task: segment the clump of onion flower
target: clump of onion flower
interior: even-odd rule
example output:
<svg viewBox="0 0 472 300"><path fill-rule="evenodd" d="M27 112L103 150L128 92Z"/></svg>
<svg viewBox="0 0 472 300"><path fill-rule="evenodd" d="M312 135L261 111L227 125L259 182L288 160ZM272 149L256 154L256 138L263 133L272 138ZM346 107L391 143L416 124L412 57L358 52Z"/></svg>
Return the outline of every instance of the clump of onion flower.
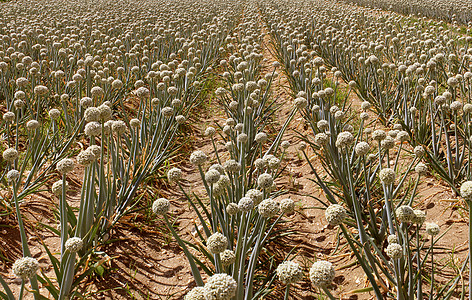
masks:
<svg viewBox="0 0 472 300"><path fill-rule="evenodd" d="M334 226L342 224L344 220L347 216L347 213L344 207L338 204L332 204L326 209L325 214L326 220L327 220L329 224Z"/></svg>
<svg viewBox="0 0 472 300"><path fill-rule="evenodd" d="M346 131L339 133L339 134L336 141L336 147L343 149L344 149L350 146L354 141L354 137L351 132Z"/></svg>
<svg viewBox="0 0 472 300"><path fill-rule="evenodd" d="M248 212L252 210L254 206L254 202L251 198L247 197L242 197L244 198L241 198L238 204L238 207L241 212Z"/></svg>
<svg viewBox="0 0 472 300"><path fill-rule="evenodd" d="M77 155L76 159L78 164L85 166L87 166L91 164L92 162L96 160L96 156L89 150L83 150Z"/></svg>
<svg viewBox="0 0 472 300"><path fill-rule="evenodd" d="M59 180L54 183L53 184L51 189L52 193L58 196L62 194L63 184L63 180ZM66 180L66 187L65 185L66 192L69 188L69 186Z"/></svg>
<svg viewBox="0 0 472 300"><path fill-rule="evenodd" d="M262 173L258 178L257 183L258 181L258 186L263 189L267 189L273 186L273 176L267 173Z"/></svg>
<svg viewBox="0 0 472 300"><path fill-rule="evenodd" d="M439 234L440 230L440 226L435 223L426 223L426 233L429 235L434 236L438 234Z"/></svg>
<svg viewBox="0 0 472 300"><path fill-rule="evenodd" d="M19 178L20 174L19 171L18 171L14 169L13 169L9 171L8 172L6 175L7 181L10 182L17 182L15 181Z"/></svg>
<svg viewBox="0 0 472 300"><path fill-rule="evenodd" d="M289 198L287 198L281 200L279 206L282 213L287 214L294 212L295 208L295 204L293 200Z"/></svg>
<svg viewBox="0 0 472 300"><path fill-rule="evenodd" d="M466 200L472 200L472 181L466 181L461 185L460 192L461 196Z"/></svg>
<svg viewBox="0 0 472 300"><path fill-rule="evenodd" d="M208 184L212 185L218 182L219 179L221 175L218 171L214 169L209 169L205 174L205 179Z"/></svg>
<svg viewBox="0 0 472 300"><path fill-rule="evenodd" d="M58 120L60 118L61 114L61 112L57 109L52 109L49 111L49 115L52 120Z"/></svg>
<svg viewBox="0 0 472 300"><path fill-rule="evenodd" d="M416 146L413 151L415 155L415 157L420 158L424 155L425 151L423 147L421 146Z"/></svg>
<svg viewBox="0 0 472 300"><path fill-rule="evenodd" d="M393 169L389 168L384 168L379 172L379 176L381 181L383 184L388 185L393 184L395 180L395 173Z"/></svg>
<svg viewBox="0 0 472 300"><path fill-rule="evenodd" d="M117 120L112 123L112 131L118 135L119 135L123 134L126 130L127 127L125 122L121 121L122 120Z"/></svg>
<svg viewBox="0 0 472 300"><path fill-rule="evenodd" d="M390 244L394 243L398 243L398 237L394 234L392 234L388 236L387 239L388 243Z"/></svg>
<svg viewBox="0 0 472 300"><path fill-rule="evenodd" d="M247 191L245 197L248 197L252 199L254 203L254 205L259 205L262 200L263 200L263 192L259 190L255 189L251 189Z"/></svg>
<svg viewBox="0 0 472 300"><path fill-rule="evenodd" d="M314 285L315 287L319 287L320 288L325 287L331 284L335 277L335 271L333 266L331 262L325 261L316 261L312 266L309 272L309 276L311 281Z"/></svg>
<svg viewBox="0 0 472 300"><path fill-rule="evenodd" d="M65 249L71 252L71 253L75 253L81 250L83 246L83 242L81 238L77 237L72 237L67 240L65 244Z"/></svg>
<svg viewBox="0 0 472 300"><path fill-rule="evenodd" d="M18 277L25 281L31 279L36 273L39 267L39 264L37 260L31 257L23 257L21 258L16 260L13 265L12 268L14 274Z"/></svg>
<svg viewBox="0 0 472 300"><path fill-rule="evenodd" d="M413 223L418 225L422 225L425 222L426 216L425 212L421 210L414 210L414 216L412 220Z"/></svg>
<svg viewBox="0 0 472 300"><path fill-rule="evenodd" d="M190 161L193 165L197 166L201 166L202 165L208 160L208 156L202 151L201 150L197 150L192 153L190 157Z"/></svg>
<svg viewBox="0 0 472 300"><path fill-rule="evenodd" d="M211 127L208 127L205 131L205 136L211 137L215 135L216 131L215 128Z"/></svg>
<svg viewBox="0 0 472 300"><path fill-rule="evenodd" d="M263 143L267 142L268 138L266 133L262 132L258 133L257 133L255 137L255 141L258 143L265 144Z"/></svg>
<svg viewBox="0 0 472 300"><path fill-rule="evenodd" d="M427 165L423 163L418 163L415 168L415 171L420 175L425 175L427 173L428 169Z"/></svg>
<svg viewBox="0 0 472 300"><path fill-rule="evenodd" d="M226 212L231 216L236 215L239 211L239 206L235 203L229 203L226 208Z"/></svg>
<svg viewBox="0 0 472 300"><path fill-rule="evenodd" d="M8 162L9 163L13 163L18 157L18 151L14 148L9 148L4 151L2 156L4 160Z"/></svg>
<svg viewBox="0 0 472 300"><path fill-rule="evenodd" d="M391 243L387 246L386 251L387 256L394 260L399 259L403 256L403 251L402 246L397 243Z"/></svg>
<svg viewBox="0 0 472 300"><path fill-rule="evenodd" d="M152 209L153 212L158 215L164 215L168 213L170 207L170 203L167 199L163 198L159 198L153 202Z"/></svg>
<svg viewBox="0 0 472 300"><path fill-rule="evenodd" d="M190 292L185 295L184 300L205 300L205 296L206 290L204 287L198 286L196 287L194 287Z"/></svg>
<svg viewBox="0 0 472 300"><path fill-rule="evenodd" d="M224 169L229 172L235 173L239 172L241 168L241 164L236 161L232 159L228 160L224 163Z"/></svg>
<svg viewBox="0 0 472 300"><path fill-rule="evenodd" d="M414 219L415 215L414 211L410 206L406 205L400 205L396 210L396 215L400 222L404 223L408 223L412 221Z"/></svg>
<svg viewBox="0 0 472 300"><path fill-rule="evenodd" d="M231 265L235 262L236 258L234 251L227 249L220 254L220 258L223 266L227 266Z"/></svg>
<svg viewBox="0 0 472 300"><path fill-rule="evenodd" d="M64 174L70 173L75 168L75 164L74 160L69 158L65 158L58 162L56 166L56 169L59 173Z"/></svg>
<svg viewBox="0 0 472 300"><path fill-rule="evenodd" d="M278 213L279 209L279 207L278 203L274 200L270 198L262 201L258 206L258 211L261 216L265 218L270 218L274 216Z"/></svg>
<svg viewBox="0 0 472 300"><path fill-rule="evenodd" d="M236 294L237 287L237 283L232 276L222 273L218 274L215 274L209 278L207 282L204 287L205 289L205 300L229 300L233 298Z"/></svg>
<svg viewBox="0 0 472 300"><path fill-rule="evenodd" d="M303 278L303 272L299 264L295 262L291 261L285 261L278 266L276 270L276 273L279 279L279 280L283 282L283 284L291 284L295 283L299 281Z"/></svg>
<svg viewBox="0 0 472 300"><path fill-rule="evenodd" d="M180 180L182 176L182 172L181 169L174 167L169 170L167 174L168 180L171 182L176 182Z"/></svg>
<svg viewBox="0 0 472 300"><path fill-rule="evenodd" d="M366 142L359 142L355 147L355 152L358 156L362 156L366 155L369 151L370 149L370 145Z"/></svg>
<svg viewBox="0 0 472 300"><path fill-rule="evenodd" d="M224 251L225 251L228 246L228 241L226 237L222 234L218 232L217 232L208 237L206 245L210 253L214 254L218 254L223 252Z"/></svg>

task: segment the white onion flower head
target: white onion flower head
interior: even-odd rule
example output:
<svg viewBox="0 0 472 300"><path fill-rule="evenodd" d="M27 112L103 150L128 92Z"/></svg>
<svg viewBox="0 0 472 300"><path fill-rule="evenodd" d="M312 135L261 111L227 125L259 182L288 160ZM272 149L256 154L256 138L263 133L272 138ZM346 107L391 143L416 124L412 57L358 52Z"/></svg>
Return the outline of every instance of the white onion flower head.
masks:
<svg viewBox="0 0 472 300"><path fill-rule="evenodd" d="M276 270L276 272L277 276L282 283L286 285L295 283L299 281L303 278L303 271L299 264L295 262L291 261L286 261L280 264L279 264Z"/></svg>
<svg viewBox="0 0 472 300"><path fill-rule="evenodd" d="M75 253L81 250L83 246L83 241L81 238L77 237L72 237L67 240L65 244L65 249L71 252L71 253Z"/></svg>
<svg viewBox="0 0 472 300"><path fill-rule="evenodd" d="M464 199L469 201L472 200L472 181L465 181L461 186L460 191L461 197L465 198Z"/></svg>
<svg viewBox="0 0 472 300"><path fill-rule="evenodd" d="M21 258L16 260L13 265L12 268L14 274L18 277L25 281L31 279L36 273L39 267L39 264L37 260L31 257L23 257Z"/></svg>
<svg viewBox="0 0 472 300"><path fill-rule="evenodd" d="M167 173L168 180L171 182L175 182L179 181L182 177L182 173L181 169L174 167L175 168L171 168Z"/></svg>
<svg viewBox="0 0 472 300"><path fill-rule="evenodd" d="M220 253L220 258L223 266L225 266L225 267L233 264L236 260L236 256L234 252L234 251L228 249Z"/></svg>
<svg viewBox="0 0 472 300"><path fill-rule="evenodd" d="M415 171L420 175L425 175L427 173L428 169L427 165L423 163L418 163L415 168Z"/></svg>
<svg viewBox="0 0 472 300"><path fill-rule="evenodd" d="M84 130L85 135L90 137L99 136L100 136L102 131L102 127L101 124L95 121L94 121L86 124Z"/></svg>
<svg viewBox="0 0 472 300"><path fill-rule="evenodd" d="M379 172L379 176L382 183L386 185L389 185L394 183L395 181L395 173L393 169L389 168L384 168Z"/></svg>
<svg viewBox="0 0 472 300"><path fill-rule="evenodd" d="M262 173L264 174L259 175L257 182L258 182L258 186L263 189L267 189L271 187L273 183L273 176L267 173Z"/></svg>
<svg viewBox="0 0 472 300"><path fill-rule="evenodd" d="M5 150L4 151L2 155L3 159L9 163L11 163L15 161L18 157L18 151L14 148L9 148Z"/></svg>
<svg viewBox="0 0 472 300"><path fill-rule="evenodd" d="M295 208L295 204L293 200L289 198L286 198L281 200L279 206L282 213L287 214L294 212Z"/></svg>
<svg viewBox="0 0 472 300"><path fill-rule="evenodd" d="M407 223L412 222L415 216L414 210L409 206L407 205L402 205L398 207L395 212L396 212L397 217L401 223Z"/></svg>
<svg viewBox="0 0 472 300"><path fill-rule="evenodd" d="M351 145L354 141L354 137L351 132L345 131L338 134L336 142L336 147L343 149L345 149Z"/></svg>
<svg viewBox="0 0 472 300"><path fill-rule="evenodd" d="M205 290L206 290L205 295L205 300L229 300L233 298L236 294L237 286L237 282L233 278L233 277L227 274L221 273L219 274L215 274L209 278L207 282L204 286Z"/></svg>
<svg viewBox="0 0 472 300"><path fill-rule="evenodd" d="M15 118L15 114L14 113L9 111L10 112L6 112L3 116L3 120L6 122L13 122Z"/></svg>
<svg viewBox="0 0 472 300"><path fill-rule="evenodd" d="M113 121L112 126L112 131L118 135L124 134L127 128L127 127L125 122L121 120L116 120L118 121Z"/></svg>
<svg viewBox="0 0 472 300"><path fill-rule="evenodd" d="M294 104L297 109L301 110L305 108L308 104L308 103L307 99L306 99L302 97L299 97L295 99Z"/></svg>
<svg viewBox="0 0 472 300"><path fill-rule="evenodd" d="M325 133L319 133L315 135L314 140L315 144L321 147L327 144L329 139L328 135Z"/></svg>
<svg viewBox="0 0 472 300"><path fill-rule="evenodd" d="M325 213L325 217L329 224L334 226L342 224L344 220L347 216L347 212L345 208L342 206L338 204L332 204L326 209Z"/></svg>
<svg viewBox="0 0 472 300"><path fill-rule="evenodd" d="M211 185L217 183L221 175L217 170L213 169L209 169L205 174L205 179L207 183Z"/></svg>
<svg viewBox="0 0 472 300"><path fill-rule="evenodd" d="M202 151L201 150L197 150L192 153L190 157L190 161L193 165L197 166L201 166L202 165L208 160L208 156Z"/></svg>
<svg viewBox="0 0 472 300"><path fill-rule="evenodd" d="M206 245L210 253L215 254L219 254L226 250L228 246L228 241L226 237L222 234L218 232L215 233L214 233L209 237L208 237Z"/></svg>
<svg viewBox="0 0 472 300"><path fill-rule="evenodd" d="M205 136L211 137L215 135L216 131L215 128L211 127L208 127L205 131Z"/></svg>
<svg viewBox="0 0 472 300"><path fill-rule="evenodd" d="M254 201L249 197L245 197L241 198L238 204L238 207L241 212L247 212L251 211L254 207Z"/></svg>
<svg viewBox="0 0 472 300"><path fill-rule="evenodd" d="M98 108L94 107L89 107L85 110L84 117L87 122L95 122L99 121L100 117L100 112Z"/></svg>
<svg viewBox="0 0 472 300"><path fill-rule="evenodd" d="M51 109L48 114L49 114L50 118L53 120L58 120L60 118L61 114L61 112L57 109Z"/></svg>
<svg viewBox="0 0 472 300"><path fill-rule="evenodd" d="M90 151L86 150L82 150L77 156L76 159L77 163L84 166L88 166L89 165L96 160L96 156Z"/></svg>
<svg viewBox="0 0 472 300"><path fill-rule="evenodd" d="M325 287L331 284L335 277L335 271L333 266L331 262L325 261L318 261L313 264L311 268L310 267L309 276L311 281L315 287Z"/></svg>
<svg viewBox="0 0 472 300"><path fill-rule="evenodd" d="M29 131L30 130L36 130L40 125L38 121L36 120L31 120L26 123L26 126Z"/></svg>
<svg viewBox="0 0 472 300"><path fill-rule="evenodd" d="M403 256L403 250L401 245L397 243L390 243L387 247L385 253L386 251L387 256L394 260L399 259Z"/></svg>
<svg viewBox="0 0 472 300"><path fill-rule="evenodd" d="M163 215L167 214L170 208L170 202L165 198L160 198L156 200L155 200L152 205L152 210L155 214L159 215Z"/></svg>
<svg viewBox="0 0 472 300"><path fill-rule="evenodd" d="M435 223L426 223L426 232L428 235L435 236L440 233L440 226Z"/></svg>
<svg viewBox="0 0 472 300"><path fill-rule="evenodd" d="M366 155L369 151L370 149L370 145L366 142L360 142L356 144L355 148L355 152L358 156L362 156Z"/></svg>
<svg viewBox="0 0 472 300"><path fill-rule="evenodd" d="M6 178L8 182L16 182L18 179L20 175L19 171L13 169L7 172L9 173L6 174Z"/></svg>
<svg viewBox="0 0 472 300"><path fill-rule="evenodd" d="M236 215L239 211L239 206L235 203L229 203L226 208L226 212L231 216Z"/></svg>
<svg viewBox="0 0 472 300"><path fill-rule="evenodd" d="M414 210L414 216L412 220L413 223L417 225L421 225L425 222L426 216L425 212L421 210Z"/></svg>
<svg viewBox="0 0 472 300"><path fill-rule="evenodd" d="M390 244L394 243L398 243L398 237L394 234L392 234L388 236L387 239L388 243Z"/></svg>
<svg viewBox="0 0 472 300"><path fill-rule="evenodd" d="M266 133L262 132L261 132L257 134L256 133L255 140L258 143L265 144L263 143L267 142L268 138Z"/></svg>
<svg viewBox="0 0 472 300"><path fill-rule="evenodd" d="M139 128L141 123L139 119L135 118L134 118L130 120L129 123L131 128Z"/></svg>
<svg viewBox="0 0 472 300"><path fill-rule="evenodd" d="M375 130L372 135L372 138L377 141L379 142L386 138L386 136L387 136L385 131L383 130Z"/></svg>
<svg viewBox="0 0 472 300"><path fill-rule="evenodd" d="M274 200L270 198L262 201L258 206L258 211L261 216L265 218L270 218L275 216L279 211L279 207L278 203Z"/></svg>
<svg viewBox="0 0 472 300"><path fill-rule="evenodd" d="M415 147L413 153L414 151L415 157L419 158L423 156L425 152L424 148L422 148L424 147L420 145Z"/></svg>
<svg viewBox="0 0 472 300"><path fill-rule="evenodd" d="M328 121L324 120L321 120L317 122L317 126L319 130L324 131L328 129L329 128L329 124Z"/></svg>
<svg viewBox="0 0 472 300"><path fill-rule="evenodd" d="M252 199L254 203L254 205L259 205L262 200L263 200L263 192L259 190L255 189L251 189L247 191L245 197L248 197Z"/></svg>
<svg viewBox="0 0 472 300"><path fill-rule="evenodd" d="M64 158L66 159L63 159L57 163L56 168L57 171L62 174L66 174L69 173L74 170L75 166L75 164L74 160L69 158Z"/></svg>
<svg viewBox="0 0 472 300"><path fill-rule="evenodd" d="M54 183L53 184L51 189L52 193L56 195L56 196L60 196L62 194L63 184L63 180L59 180ZM66 180L66 185L65 187L66 193L69 188L67 181Z"/></svg>
<svg viewBox="0 0 472 300"><path fill-rule="evenodd" d="M205 300L205 296L206 290L205 288L201 286L196 286L198 287L195 287L191 290L184 296L184 300Z"/></svg>

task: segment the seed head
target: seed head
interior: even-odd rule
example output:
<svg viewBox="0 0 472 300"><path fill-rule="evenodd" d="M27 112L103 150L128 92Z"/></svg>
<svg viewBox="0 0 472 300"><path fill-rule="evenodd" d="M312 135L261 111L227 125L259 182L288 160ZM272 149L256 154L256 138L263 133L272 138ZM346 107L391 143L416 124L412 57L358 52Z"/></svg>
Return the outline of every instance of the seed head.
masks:
<svg viewBox="0 0 472 300"><path fill-rule="evenodd" d="M295 204L293 200L289 198L287 198L281 200L279 205L281 212L285 214L289 214L293 212L295 208Z"/></svg>
<svg viewBox="0 0 472 300"><path fill-rule="evenodd" d="M65 246L66 250L70 251L71 253L75 253L81 250L83 246L83 242L81 238L77 237L73 237L71 238L70 238L66 241Z"/></svg>
<svg viewBox="0 0 472 300"><path fill-rule="evenodd" d="M252 210L254 206L254 202L251 198L247 197L242 197L244 198L241 198L238 204L238 207L241 212L248 212Z"/></svg>
<svg viewBox="0 0 472 300"><path fill-rule="evenodd" d="M167 199L163 198L159 198L153 202L152 209L153 212L158 215L164 215L168 213L170 207L170 203Z"/></svg>
<svg viewBox="0 0 472 300"><path fill-rule="evenodd" d="M379 172L379 176L381 181L383 184L388 185L393 184L395 180L395 173L393 169L389 168L384 168Z"/></svg>
<svg viewBox="0 0 472 300"><path fill-rule="evenodd" d="M414 210L409 206L407 205L400 205L396 210L396 215L400 222L405 223L407 223L412 222L415 216Z"/></svg>
<svg viewBox="0 0 472 300"><path fill-rule="evenodd" d="M472 200L472 181L465 181L461 186L460 191L461 195L464 199L469 201Z"/></svg>
<svg viewBox="0 0 472 300"><path fill-rule="evenodd" d="M387 238L388 243L390 244L394 243L398 243L398 237L396 235L392 234L393 235L389 235Z"/></svg>
<svg viewBox="0 0 472 300"><path fill-rule="evenodd" d="M277 202L270 198L262 201L258 206L258 211L261 216L265 218L270 218L274 216L278 213L279 209L279 206Z"/></svg>
<svg viewBox="0 0 472 300"><path fill-rule="evenodd" d="M167 174L168 180L171 182L176 182L180 180L182 176L182 172L181 169L174 167L169 170Z"/></svg>
<svg viewBox="0 0 472 300"><path fill-rule="evenodd" d="M184 300L205 300L206 289L204 287L198 286L196 287L194 287L190 292L185 295Z"/></svg>
<svg viewBox="0 0 472 300"><path fill-rule="evenodd" d="M56 169L59 173L64 174L70 173L74 169L75 165L74 159L66 158L58 162L56 166Z"/></svg>
<svg viewBox="0 0 472 300"><path fill-rule="evenodd" d="M226 212L231 216L236 215L239 211L239 206L235 203L229 203L227 207L226 208Z"/></svg>
<svg viewBox="0 0 472 300"><path fill-rule="evenodd" d="M201 166L202 165L208 160L208 156L202 151L201 150L197 150L192 153L190 157L190 161L193 165L197 166Z"/></svg>
<svg viewBox="0 0 472 300"><path fill-rule="evenodd" d="M435 223L426 223L426 232L428 235L435 236L440 233L440 227Z"/></svg>
<svg viewBox="0 0 472 300"><path fill-rule="evenodd" d="M366 142L359 142L355 147L355 151L358 156L362 156L366 155L369 151L370 149L370 145Z"/></svg>
<svg viewBox="0 0 472 300"><path fill-rule="evenodd" d="M12 266L13 272L15 275L25 281L31 279L36 273L39 267L39 264L37 260L31 257L23 257L21 258L16 260Z"/></svg>
<svg viewBox="0 0 472 300"><path fill-rule="evenodd" d="M53 184L51 189L52 193L56 195L56 196L60 196L62 194L63 184L63 180L58 180ZM69 188L67 181L66 182L66 193Z"/></svg>
<svg viewBox="0 0 472 300"><path fill-rule="evenodd" d="M327 220L329 224L334 226L342 224L344 220L347 216L347 212L346 212L345 208L340 205L336 204L332 204L326 209L325 214L326 220Z"/></svg>
<svg viewBox="0 0 472 300"><path fill-rule="evenodd" d="M205 300L229 300L233 298L236 294L237 287L237 283L232 276L225 274L221 273L219 274L215 274L209 278L207 282L204 287L206 291L205 292Z"/></svg>
<svg viewBox="0 0 472 300"><path fill-rule="evenodd" d="M218 232L216 232L211 235L207 240L207 247L210 253L214 254L218 254L223 252L228 246L228 241L226 237L222 234Z"/></svg>
<svg viewBox="0 0 472 300"><path fill-rule="evenodd" d="M421 210L414 210L414 216L412 220L413 223L418 225L422 225L425 222L426 216L425 212Z"/></svg>
<svg viewBox="0 0 472 300"><path fill-rule="evenodd" d="M217 183L221 175L217 170L213 169L209 169L205 174L205 179L207 183L211 185Z"/></svg>
<svg viewBox="0 0 472 300"><path fill-rule="evenodd" d="M258 186L263 189L267 189L271 187L273 183L273 176L267 173L262 173L264 174L259 175L257 182L258 182Z"/></svg>
<svg viewBox="0 0 472 300"><path fill-rule="evenodd" d="M420 175L425 175L427 173L428 169L427 165L423 163L418 163L415 168L415 171Z"/></svg>
<svg viewBox="0 0 472 300"><path fill-rule="evenodd" d="M309 272L309 276L311 281L314 285L316 287L325 287L331 284L335 277L335 271L333 266L331 262L325 261L316 261L312 266Z"/></svg>
<svg viewBox="0 0 472 300"><path fill-rule="evenodd" d="M303 278L303 273L302 269L298 263L291 261L285 261L278 266L276 270L276 273L279 279L282 283L286 285L295 283L299 281Z"/></svg>
<svg viewBox="0 0 472 300"><path fill-rule="evenodd" d="M403 250L401 245L397 243L391 243L387 246L386 251L387 256L394 260L399 259L403 256Z"/></svg>
<svg viewBox="0 0 472 300"><path fill-rule="evenodd" d="M9 148L4 151L2 156L4 160L8 162L9 163L13 163L18 157L18 151L14 148Z"/></svg>
<svg viewBox="0 0 472 300"><path fill-rule="evenodd" d="M223 266L226 266L224 267L231 265L235 262L236 258L235 253L231 250L227 249L220 254L220 258Z"/></svg>
<svg viewBox="0 0 472 300"><path fill-rule="evenodd" d="M18 171L14 169L13 169L9 171L8 172L6 175L7 181L10 182L16 182L18 179L20 175L19 171Z"/></svg>

